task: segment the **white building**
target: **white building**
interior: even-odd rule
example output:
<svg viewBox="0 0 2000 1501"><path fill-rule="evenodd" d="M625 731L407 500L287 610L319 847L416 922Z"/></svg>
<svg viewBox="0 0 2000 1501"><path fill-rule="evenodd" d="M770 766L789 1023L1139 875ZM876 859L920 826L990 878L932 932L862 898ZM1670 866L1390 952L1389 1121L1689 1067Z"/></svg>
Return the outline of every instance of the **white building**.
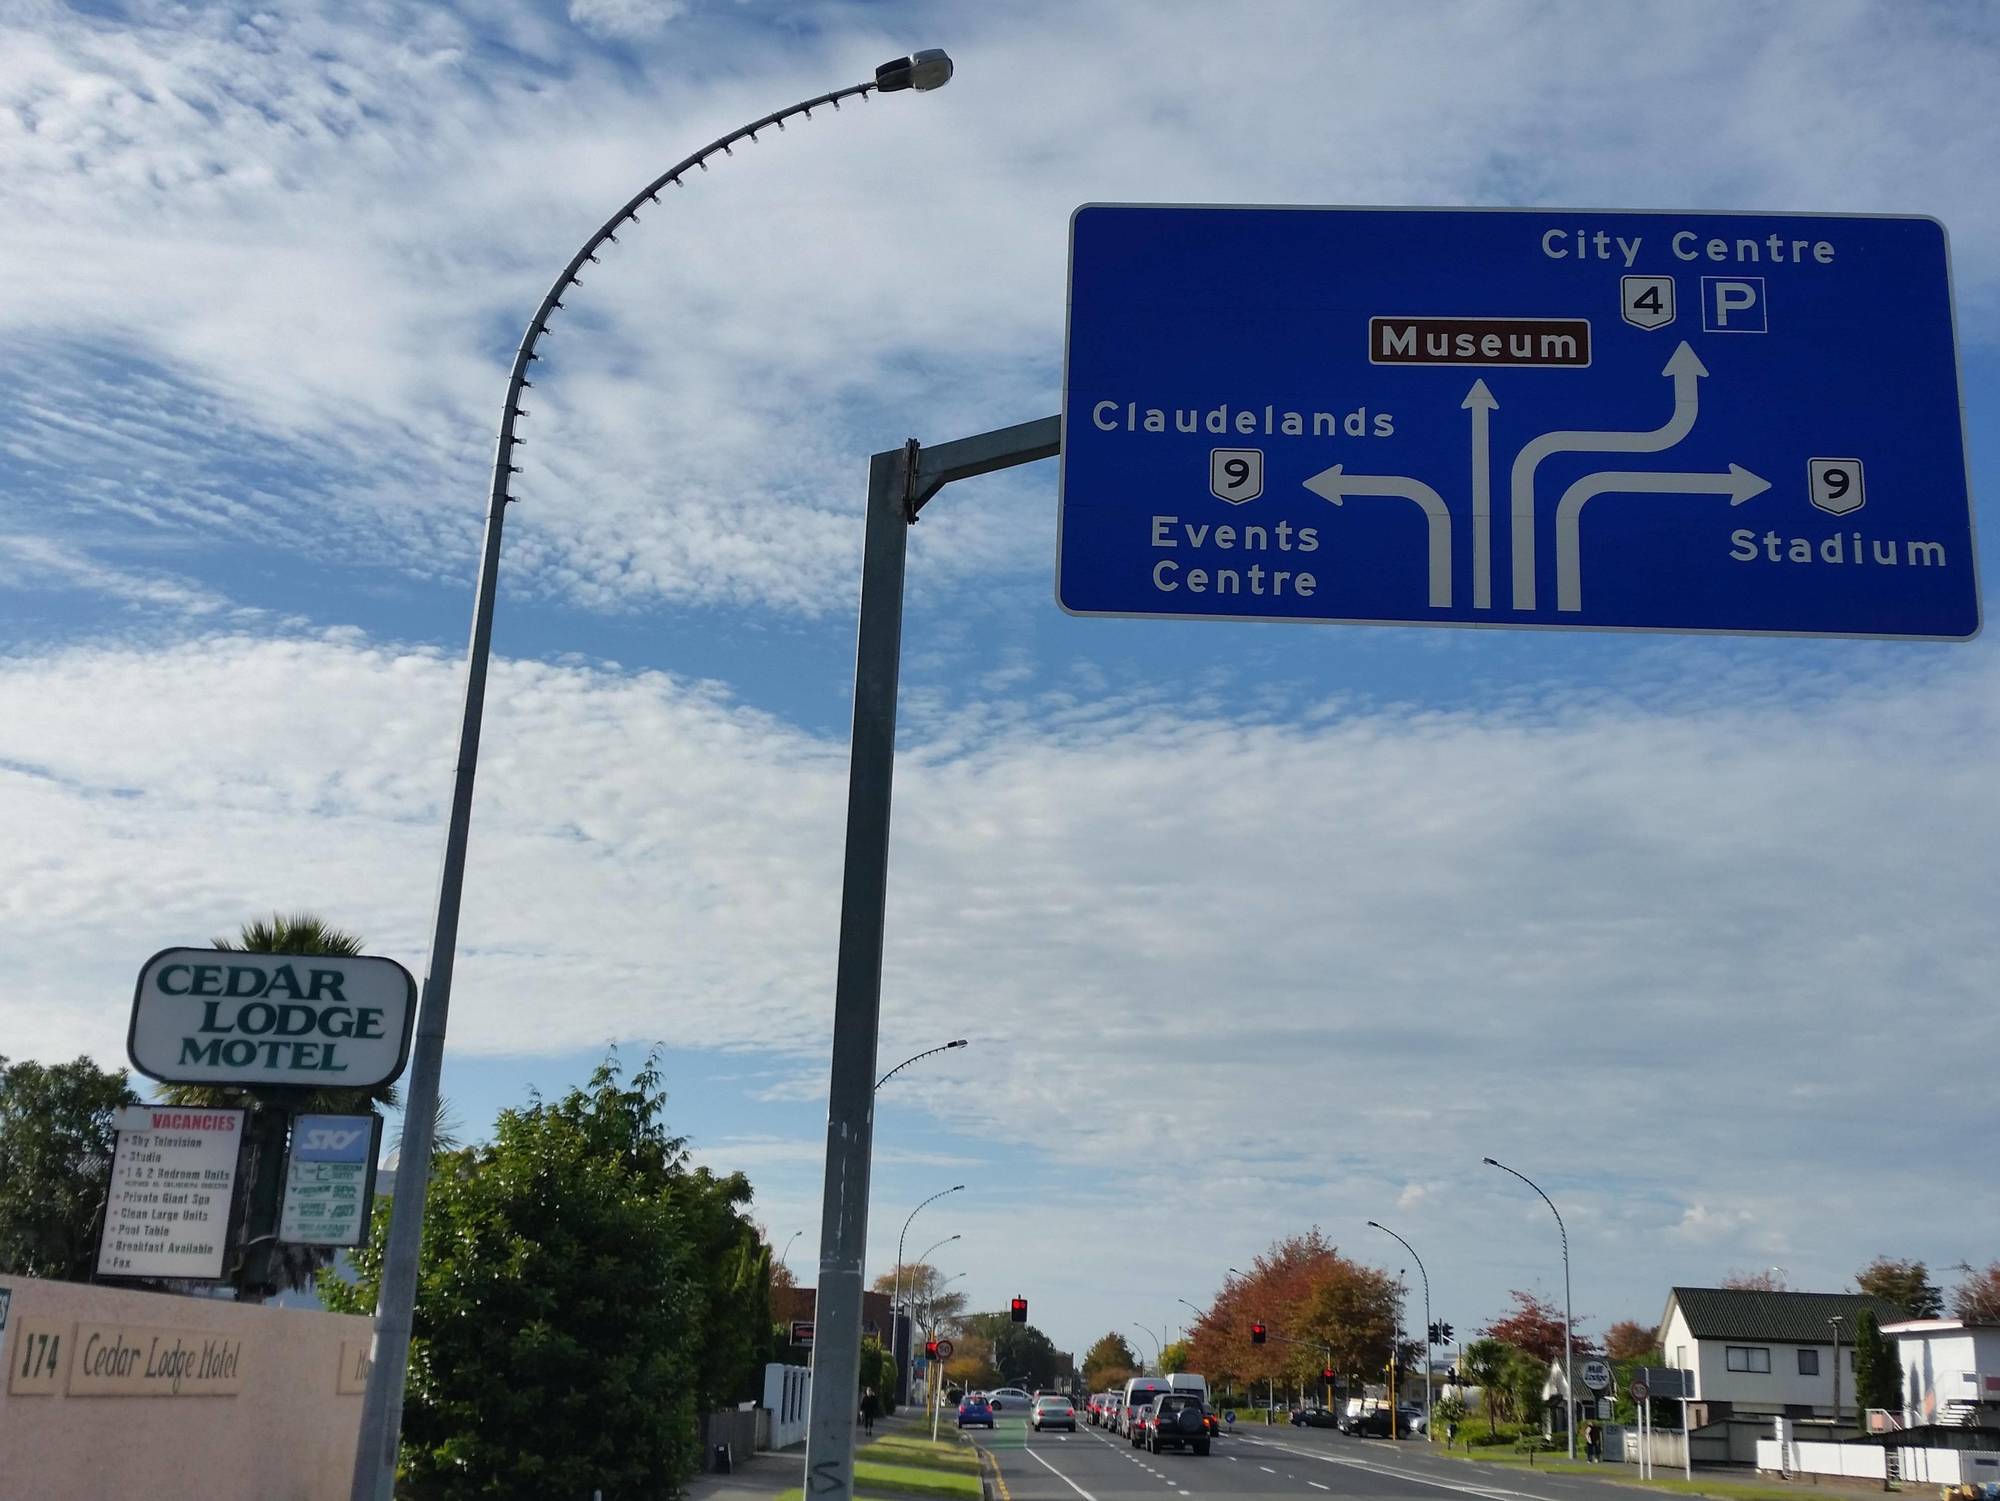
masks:
<svg viewBox="0 0 2000 1501"><path fill-rule="evenodd" d="M1664 1365L1693 1373L1694 1422L1698 1425L1732 1417L1780 1415L1795 1419L1832 1418L1856 1411L1853 1363L1855 1333L1861 1313L1869 1310L1885 1328L1906 1318L1903 1310L1882 1299L1862 1294L1787 1292L1675 1287L1668 1298L1658 1334Z"/></svg>
<svg viewBox="0 0 2000 1501"><path fill-rule="evenodd" d="M1882 1331L1896 1342L1903 1379L1903 1425L1907 1428L1929 1425L2000 1428L2000 1325L1971 1323L1957 1319L1937 1318L1885 1323Z"/></svg>

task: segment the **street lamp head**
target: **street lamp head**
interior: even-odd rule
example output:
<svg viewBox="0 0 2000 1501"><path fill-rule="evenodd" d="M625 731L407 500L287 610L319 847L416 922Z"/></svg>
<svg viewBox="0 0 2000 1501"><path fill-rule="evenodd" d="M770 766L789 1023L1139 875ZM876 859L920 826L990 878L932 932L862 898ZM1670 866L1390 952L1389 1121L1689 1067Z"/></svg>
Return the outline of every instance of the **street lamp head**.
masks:
<svg viewBox="0 0 2000 1501"><path fill-rule="evenodd" d="M1482 1159L1484 1165L1499 1166L1496 1160L1488 1156Z"/></svg>
<svg viewBox="0 0 2000 1501"><path fill-rule="evenodd" d="M1371 1228L1384 1229L1384 1227L1372 1219L1366 1222L1367 1226Z"/></svg>
<svg viewBox="0 0 2000 1501"><path fill-rule="evenodd" d="M961 1048L968 1045L969 1039L961 1038L947 1042L946 1049L952 1049Z"/></svg>
<svg viewBox="0 0 2000 1501"><path fill-rule="evenodd" d="M928 91L943 87L953 76L953 64L947 53L940 49L923 49L911 55L886 62L875 70L876 87L881 93L910 89Z"/></svg>

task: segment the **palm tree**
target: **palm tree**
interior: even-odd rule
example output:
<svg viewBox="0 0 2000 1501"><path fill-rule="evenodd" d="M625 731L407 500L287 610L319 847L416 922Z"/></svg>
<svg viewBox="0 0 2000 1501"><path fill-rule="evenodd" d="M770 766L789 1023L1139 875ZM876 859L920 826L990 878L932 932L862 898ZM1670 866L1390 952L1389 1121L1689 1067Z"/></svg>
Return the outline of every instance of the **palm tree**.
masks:
<svg viewBox="0 0 2000 1501"><path fill-rule="evenodd" d="M175 1084L161 1090L167 1103L189 1107L274 1109L294 1113L373 1115L377 1105L393 1108L399 1098L392 1082L364 1088L277 1086L257 1087ZM349 957L363 952L362 938L334 927L316 914L302 911L244 922L236 936L211 939L214 949L230 951ZM279 1283L294 1289L304 1288L337 1254L333 1247L286 1245L273 1250L269 1242L248 1244L233 1278L240 1301L259 1301ZM274 1192L282 1162L260 1162L253 1154L250 1181Z"/></svg>

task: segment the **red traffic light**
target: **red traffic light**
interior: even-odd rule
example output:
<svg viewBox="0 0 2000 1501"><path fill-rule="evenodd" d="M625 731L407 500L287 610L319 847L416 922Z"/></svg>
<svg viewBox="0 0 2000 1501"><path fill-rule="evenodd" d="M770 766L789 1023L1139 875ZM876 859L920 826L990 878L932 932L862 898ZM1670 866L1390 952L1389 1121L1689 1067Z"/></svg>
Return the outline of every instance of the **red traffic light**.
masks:
<svg viewBox="0 0 2000 1501"><path fill-rule="evenodd" d="M1266 1342L1267 1336L1266 1325L1261 1322L1253 1322L1251 1326L1251 1339L1253 1344L1262 1344Z"/></svg>
<svg viewBox="0 0 2000 1501"><path fill-rule="evenodd" d="M1330 1384L1335 1380L1335 1373L1332 1367L1323 1367L1322 1374L1323 1381Z"/></svg>
<svg viewBox="0 0 2000 1501"><path fill-rule="evenodd" d="M1027 1322L1027 1299L1016 1296L1011 1301L1011 1318L1013 1322L1022 1323Z"/></svg>
<svg viewBox="0 0 2000 1501"><path fill-rule="evenodd" d="M927 1358L937 1358L939 1350L938 1341L934 1340L930 1340L926 1342L925 1351Z"/></svg>

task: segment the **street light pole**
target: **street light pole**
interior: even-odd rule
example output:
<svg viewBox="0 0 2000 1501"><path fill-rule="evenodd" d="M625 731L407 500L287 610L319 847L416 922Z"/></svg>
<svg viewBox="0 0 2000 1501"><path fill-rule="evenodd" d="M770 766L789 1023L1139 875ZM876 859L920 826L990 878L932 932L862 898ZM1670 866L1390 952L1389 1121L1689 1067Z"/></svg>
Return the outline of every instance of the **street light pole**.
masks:
<svg viewBox="0 0 2000 1501"><path fill-rule="evenodd" d="M1835 1433L1839 1431L1841 1423L1841 1385L1840 1344L1841 1326L1844 1321L1844 1315L1834 1315L1827 1319L1833 1331L1833 1416Z"/></svg>
<svg viewBox="0 0 2000 1501"><path fill-rule="evenodd" d="M896 715L908 533L924 505L949 483L1058 455L1062 421L1058 415L983 433L925 449L915 440L871 456L864 529L839 946L836 977L815 1359L818 1373L808 1414L805 1501L853 1501L853 1407L859 1372L861 1290L872 1156L873 1094L879 1026Z"/></svg>
<svg viewBox="0 0 2000 1501"><path fill-rule="evenodd" d="M1420 1257L1403 1237L1379 1222L1368 1220L1368 1225L1390 1235L1406 1249L1418 1266L1423 1283L1424 1295L1426 1338L1424 1345L1426 1440L1431 1441L1429 1420L1432 1406L1432 1386L1430 1348L1431 1321L1430 1294L1427 1271Z"/></svg>
<svg viewBox="0 0 2000 1501"><path fill-rule="evenodd" d="M835 89L760 118L712 142L651 181L588 238L548 289L527 326L511 366L489 487L489 501L476 590L452 797L423 990L412 1043L410 1069L404 1088L404 1136L381 1271L367 1379L349 1501L391 1501L398 1450L445 1034L447 1027L499 572L505 507L515 498L510 494L519 421L527 414L519 403L553 312L621 226L638 222L640 208L660 204L658 194L743 141L815 110L880 91L939 88L951 75L951 62L942 52L926 51L883 64L870 81Z"/></svg>
<svg viewBox="0 0 2000 1501"><path fill-rule="evenodd" d="M967 1185L959 1184L938 1192L918 1204L906 1218L904 1225L899 1233L896 1272L893 1285L892 1312L901 1305L901 1278L903 1263L902 1254L908 1228L916 1216L925 1207L941 1198L964 1189Z"/></svg>
<svg viewBox="0 0 2000 1501"><path fill-rule="evenodd" d="M878 1090L904 1068L915 1062L938 1053L968 1046L968 1039L960 1038L924 1051L904 1060L879 1078L874 1087Z"/></svg>
<svg viewBox="0 0 2000 1501"><path fill-rule="evenodd" d="M788 1241L780 1259L780 1266L786 1266L790 1250L798 1238L803 1234L803 1229L795 1231Z"/></svg>
<svg viewBox="0 0 2000 1501"><path fill-rule="evenodd" d="M1154 1331L1151 1327L1135 1321L1136 1327L1140 1328L1152 1338L1156 1347L1156 1366L1159 1370L1159 1374L1164 1375L1163 1362L1164 1357L1163 1353L1164 1347L1160 1334Z"/></svg>
<svg viewBox="0 0 2000 1501"><path fill-rule="evenodd" d="M1501 1169L1528 1185L1543 1201L1555 1216L1561 1240L1565 1283L1564 1358L1565 1362L1566 1432L1568 1443L1568 1457L1573 1461L1575 1457L1576 1400L1574 1387L1570 1265L1566 1231L1561 1215L1554 1204L1538 1185L1524 1175L1489 1156L1482 1159L1484 1163Z"/></svg>

